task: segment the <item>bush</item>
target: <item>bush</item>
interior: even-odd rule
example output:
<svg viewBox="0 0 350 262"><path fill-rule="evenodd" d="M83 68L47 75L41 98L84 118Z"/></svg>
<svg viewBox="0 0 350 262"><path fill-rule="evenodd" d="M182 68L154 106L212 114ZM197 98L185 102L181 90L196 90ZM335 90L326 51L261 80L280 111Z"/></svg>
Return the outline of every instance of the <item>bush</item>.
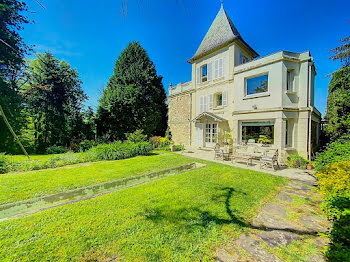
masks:
<svg viewBox="0 0 350 262"><path fill-rule="evenodd" d="M126 135L126 137L127 141L133 143L143 142L147 140L147 135L145 135L143 134L143 130L136 130L135 132L131 133L124 134Z"/></svg>
<svg viewBox="0 0 350 262"><path fill-rule="evenodd" d="M315 168L316 170L320 170L327 165L330 165L336 162L345 161L346 161L350 160L350 141L348 140L340 139L336 141L329 144L324 152L317 154L315 162Z"/></svg>
<svg viewBox="0 0 350 262"><path fill-rule="evenodd" d="M47 154L60 154L65 153L67 152L67 148L63 146L59 146L53 145L55 146L51 146L46 150L47 152Z"/></svg>
<svg viewBox="0 0 350 262"><path fill-rule="evenodd" d="M175 145L175 151L183 151L185 149L183 145Z"/></svg>
<svg viewBox="0 0 350 262"><path fill-rule="evenodd" d="M301 156L297 155L289 155L286 162L287 166L293 168L298 168L305 169L307 164L309 163L309 161L305 159Z"/></svg>
<svg viewBox="0 0 350 262"><path fill-rule="evenodd" d="M0 154L0 174L5 173L10 171L10 161L9 157L3 154Z"/></svg>
<svg viewBox="0 0 350 262"><path fill-rule="evenodd" d="M126 142L122 143L121 141L119 141L109 144L104 144L93 147L87 152L89 155L90 161L95 160L115 160L128 158L133 157L139 155L145 155L149 153L153 149L151 144L148 142L140 142L136 143Z"/></svg>
<svg viewBox="0 0 350 262"><path fill-rule="evenodd" d="M326 250L326 256L329 261L350 261L350 161L345 161L343 162L338 162L328 166L326 166L320 171L316 173L318 179L319 191L325 197L325 201L321 206L329 220L333 222L333 227L329 233L330 243Z"/></svg>
<svg viewBox="0 0 350 262"><path fill-rule="evenodd" d="M153 148L163 148L167 147L171 143L169 139L167 138L169 137L165 137L155 136L153 137L150 138L151 145L152 143Z"/></svg>
<svg viewBox="0 0 350 262"><path fill-rule="evenodd" d="M95 141L89 140L85 140L83 141L79 144L79 148L81 152L84 152L88 150L94 146L96 145Z"/></svg>

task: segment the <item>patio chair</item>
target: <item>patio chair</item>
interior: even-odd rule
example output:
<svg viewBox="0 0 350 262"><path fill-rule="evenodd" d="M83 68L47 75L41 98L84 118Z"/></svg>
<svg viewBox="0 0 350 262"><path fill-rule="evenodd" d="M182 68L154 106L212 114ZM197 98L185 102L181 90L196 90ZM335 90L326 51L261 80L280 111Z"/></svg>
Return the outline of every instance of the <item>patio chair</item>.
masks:
<svg viewBox="0 0 350 262"><path fill-rule="evenodd" d="M219 144L216 144L214 150L215 151L214 160L216 159L220 159L223 160L223 152L220 148Z"/></svg>
<svg viewBox="0 0 350 262"><path fill-rule="evenodd" d="M276 170L275 167L276 165L279 170L278 157L278 149L276 149L273 154L272 156L265 156L260 159L260 170L263 167L270 167Z"/></svg>

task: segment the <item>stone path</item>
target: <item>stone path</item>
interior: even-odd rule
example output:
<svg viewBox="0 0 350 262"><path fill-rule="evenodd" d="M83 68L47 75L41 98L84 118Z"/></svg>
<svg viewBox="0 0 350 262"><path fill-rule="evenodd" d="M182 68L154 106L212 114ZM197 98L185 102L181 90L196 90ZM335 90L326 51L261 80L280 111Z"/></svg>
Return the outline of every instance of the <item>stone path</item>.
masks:
<svg viewBox="0 0 350 262"><path fill-rule="evenodd" d="M320 262L325 261L322 251L324 247L327 243L325 238L321 238L318 234L326 231L329 225L326 219L319 208L321 197L301 181L291 180L272 201L265 204L251 224L247 226L248 230L232 243L216 251L216 261L222 262L257 261L269 262L290 261L315 261Z"/></svg>

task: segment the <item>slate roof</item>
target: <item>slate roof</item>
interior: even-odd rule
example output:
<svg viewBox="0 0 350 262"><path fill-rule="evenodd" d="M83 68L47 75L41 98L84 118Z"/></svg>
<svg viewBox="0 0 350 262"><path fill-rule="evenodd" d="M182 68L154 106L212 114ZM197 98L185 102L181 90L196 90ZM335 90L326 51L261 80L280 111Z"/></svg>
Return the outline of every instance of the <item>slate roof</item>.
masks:
<svg viewBox="0 0 350 262"><path fill-rule="evenodd" d="M245 45L253 54L256 58L258 55L242 38L238 31L231 20L228 16L222 5L219 11L209 29L196 52L192 58L188 61L190 62L206 54L211 51L216 49L236 39L240 40L243 45Z"/></svg>

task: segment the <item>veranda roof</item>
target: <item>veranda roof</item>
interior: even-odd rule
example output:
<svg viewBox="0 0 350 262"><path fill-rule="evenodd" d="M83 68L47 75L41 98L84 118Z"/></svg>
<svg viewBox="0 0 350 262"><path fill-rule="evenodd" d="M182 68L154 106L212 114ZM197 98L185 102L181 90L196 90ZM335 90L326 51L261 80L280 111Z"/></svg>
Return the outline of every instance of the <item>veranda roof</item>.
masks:
<svg viewBox="0 0 350 262"><path fill-rule="evenodd" d="M193 119L190 121L193 122L199 120L205 117L209 117L213 119L218 122L227 121L227 120L219 116L214 114L215 113L207 112L203 112Z"/></svg>

